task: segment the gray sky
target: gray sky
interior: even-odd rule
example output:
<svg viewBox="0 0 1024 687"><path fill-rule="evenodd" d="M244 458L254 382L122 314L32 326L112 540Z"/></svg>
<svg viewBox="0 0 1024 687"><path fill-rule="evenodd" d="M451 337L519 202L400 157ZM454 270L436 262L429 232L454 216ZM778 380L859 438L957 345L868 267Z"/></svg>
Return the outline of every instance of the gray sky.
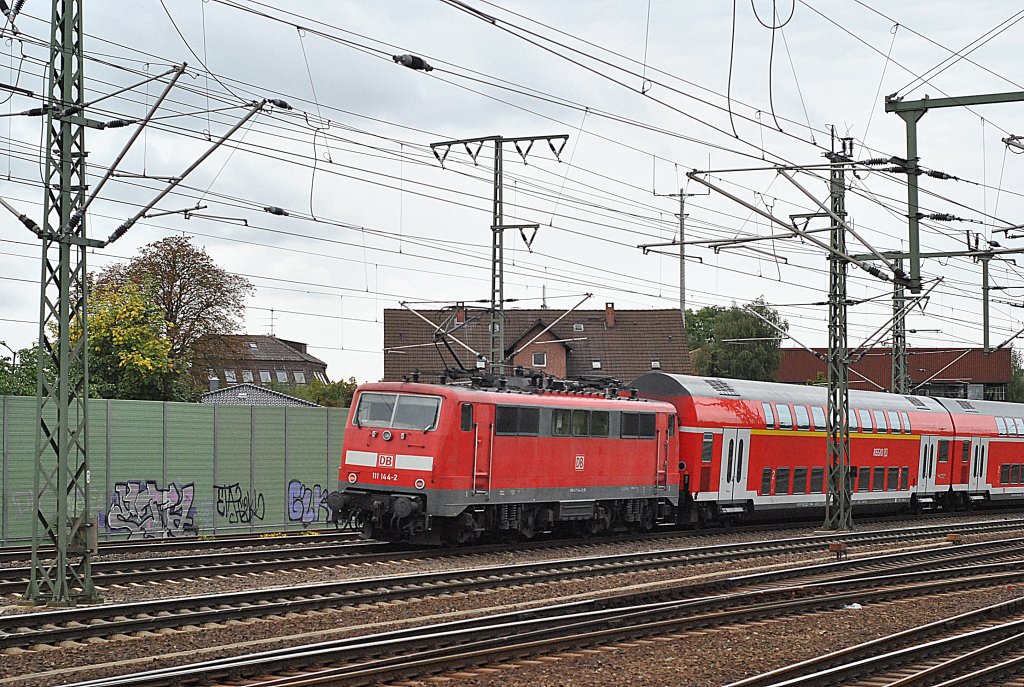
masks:
<svg viewBox="0 0 1024 687"><path fill-rule="evenodd" d="M89 0L84 10L87 87L91 98L137 82L180 61L190 65L160 116L119 167L127 173L178 174L206 147L205 132L220 135L243 114L238 104L262 97L283 98L296 108L259 115L158 207L170 211L206 205L196 216L166 215L142 222L112 247L89 256L92 270L135 254L138 247L179 231L195 237L222 267L249 276L257 288L247 312L247 332L269 332L271 307L277 335L308 342L335 378L377 379L382 373L382 310L404 300L443 304L489 298L491 149L483 148L476 167L463 149L452 149L443 170L428 150L431 142L481 136L570 135L559 162L541 141L524 162L510 145L505 150L505 222L541 224L531 254L513 233L507 234L506 295L524 306L566 307L592 292L586 307L667 308L678 304L678 259L642 253L635 245L674 239L679 201L659 194L703 191L684 176L690 170L821 163L830 144L827 126L856 139L856 159L906 154L903 122L883 109L885 93L914 98L1024 90L1020 34L1024 3L996 2L781 2L754 1L733 3L655 0L465 3L498 19L497 26L438 0L263 3L189 0ZM964 182L922 179L924 212L949 213L973 222L928 222L921 233L923 249L962 250L968 229L1014 246L995 230L1024 222L1023 160L1000 141L1009 134L1024 135L1024 103L932 110L919 122L921 165L964 178ZM688 306L743 303L762 295L788 318L793 336L809 345L826 345L824 301L828 268L821 251L805 243L777 241L755 244L761 252L688 248L687 281ZM965 259L925 262L926 278L943 277L923 312L909 317L910 338L911 346L981 345L980 269ZM39 248L33 237L6 213L0 217L0 339L15 347L31 345L37 335ZM847 196L847 209L860 234L875 248L892 249L906 245L905 178L862 172ZM0 121L4 166L0 194L34 217L40 214L39 119L9 117ZM0 81L41 92L46 52L33 43L47 36L48 3L29 0L17 23L23 38L0 45ZM688 198L687 238L706 239L769 234L765 221L733 201L716 195ZM806 197L771 170L716 175L715 183L781 217L813 209ZM102 239L157 192L158 181L120 178L107 185L89 217L89 234ZM856 345L889 317L891 286L851 269L850 296L877 299L850 309L850 343ZM96 119L140 116L162 87L151 83L96 106ZM93 172L103 172L133 129L86 132ZM1021 327L1021 309L996 303L992 317L992 344L1000 343ZM992 262L993 285L1024 288L1020 265ZM424 56L434 71L413 72L390 61L396 52ZM822 178L804 175L800 182L821 199L828 194ZM35 105L17 94L1 106L4 114ZM993 299L1020 301L1024 292L993 291ZM288 218L262 212L269 204L287 209ZM951 52L984 42L961 60Z"/></svg>

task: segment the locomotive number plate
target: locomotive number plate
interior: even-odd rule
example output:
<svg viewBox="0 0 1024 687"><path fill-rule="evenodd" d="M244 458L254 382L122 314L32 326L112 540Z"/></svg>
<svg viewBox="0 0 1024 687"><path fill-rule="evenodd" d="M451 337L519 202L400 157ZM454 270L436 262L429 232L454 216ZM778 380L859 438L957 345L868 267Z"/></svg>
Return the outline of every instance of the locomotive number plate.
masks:
<svg viewBox="0 0 1024 687"><path fill-rule="evenodd" d="M372 478L376 480L387 481L393 481L397 482L400 476L396 473L374 472L372 474Z"/></svg>

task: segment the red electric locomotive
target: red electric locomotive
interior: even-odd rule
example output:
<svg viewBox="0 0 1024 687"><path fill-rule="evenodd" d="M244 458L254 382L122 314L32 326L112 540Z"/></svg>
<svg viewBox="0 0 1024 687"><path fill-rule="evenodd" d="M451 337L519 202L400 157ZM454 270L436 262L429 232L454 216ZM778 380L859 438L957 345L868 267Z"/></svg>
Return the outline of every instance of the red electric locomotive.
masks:
<svg viewBox="0 0 1024 687"><path fill-rule="evenodd" d="M657 522L673 518L679 498L678 441L674 408L670 404L596 393L576 392L489 390L461 386L399 382L362 385L356 392L346 430L338 482L343 490L330 494L327 502L337 522L352 522L372 538L468 542L487 534L513 534L526 538L561 526L589 533L630 528L649 529Z"/></svg>

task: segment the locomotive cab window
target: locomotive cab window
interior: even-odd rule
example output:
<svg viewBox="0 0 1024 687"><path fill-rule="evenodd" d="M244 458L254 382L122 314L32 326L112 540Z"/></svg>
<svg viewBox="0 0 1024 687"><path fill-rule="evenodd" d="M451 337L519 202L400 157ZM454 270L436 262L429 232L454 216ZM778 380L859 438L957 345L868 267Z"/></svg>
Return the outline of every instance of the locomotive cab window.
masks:
<svg viewBox="0 0 1024 687"><path fill-rule="evenodd" d="M779 428L785 430L789 430L793 428L793 423L790 408L788 404L777 404L776 408L778 412L779 422Z"/></svg>
<svg viewBox="0 0 1024 687"><path fill-rule="evenodd" d="M360 397L356 412L354 424L360 427L387 427L397 429L428 431L435 428L441 401L440 397L364 392Z"/></svg>
<svg viewBox="0 0 1024 687"><path fill-rule="evenodd" d="M471 431L473 424L473 405L469 403L464 403L461 408L461 431Z"/></svg>
<svg viewBox="0 0 1024 687"><path fill-rule="evenodd" d="M796 404L794 408L796 420L796 425L798 430L810 430L810 418L807 407L808 406Z"/></svg>
<svg viewBox="0 0 1024 687"><path fill-rule="evenodd" d="M775 429L775 418L771 403L763 402L762 405L765 417L765 423L766 429Z"/></svg>

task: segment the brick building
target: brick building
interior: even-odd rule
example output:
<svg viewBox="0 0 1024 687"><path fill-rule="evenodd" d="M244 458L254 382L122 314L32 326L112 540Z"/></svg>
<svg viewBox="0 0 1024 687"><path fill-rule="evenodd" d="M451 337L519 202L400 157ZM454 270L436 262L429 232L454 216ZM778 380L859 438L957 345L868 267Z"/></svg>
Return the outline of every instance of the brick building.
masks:
<svg viewBox="0 0 1024 687"><path fill-rule="evenodd" d="M506 324L505 345L513 364L558 378L573 379L612 377L626 383L654 369L683 374L692 374L685 332L679 310L616 310L613 303L607 303L604 310L511 309L505 311ZM441 329L485 357L489 351L489 310L457 306L452 308L417 312L431 322L433 326L406 309L386 309L384 313L384 380L395 381L417 369L425 375L436 376L456 363L443 345L434 346L434 331ZM452 340L450 346L465 367L474 370L478 359L470 352Z"/></svg>
<svg viewBox="0 0 1024 687"><path fill-rule="evenodd" d="M914 394L923 395L992 400L1005 400L1011 373L1011 351L1008 347L985 355L980 348L909 348L908 353L908 369ZM892 371L891 348L874 348L850 368L849 385L852 390L888 391L891 387ZM782 348L782 361L776 375L778 382L805 384L825 379L826 363L805 350L800 348ZM827 355L827 348L813 349L821 355Z"/></svg>
<svg viewBox="0 0 1024 687"><path fill-rule="evenodd" d="M282 339L272 335L221 335L204 342L200 348L204 353L193 362L192 373L197 383L206 388L221 387L244 383L262 385L274 382L285 384L307 384L315 378L323 382L328 382L325 362L309 354L305 343Z"/></svg>

